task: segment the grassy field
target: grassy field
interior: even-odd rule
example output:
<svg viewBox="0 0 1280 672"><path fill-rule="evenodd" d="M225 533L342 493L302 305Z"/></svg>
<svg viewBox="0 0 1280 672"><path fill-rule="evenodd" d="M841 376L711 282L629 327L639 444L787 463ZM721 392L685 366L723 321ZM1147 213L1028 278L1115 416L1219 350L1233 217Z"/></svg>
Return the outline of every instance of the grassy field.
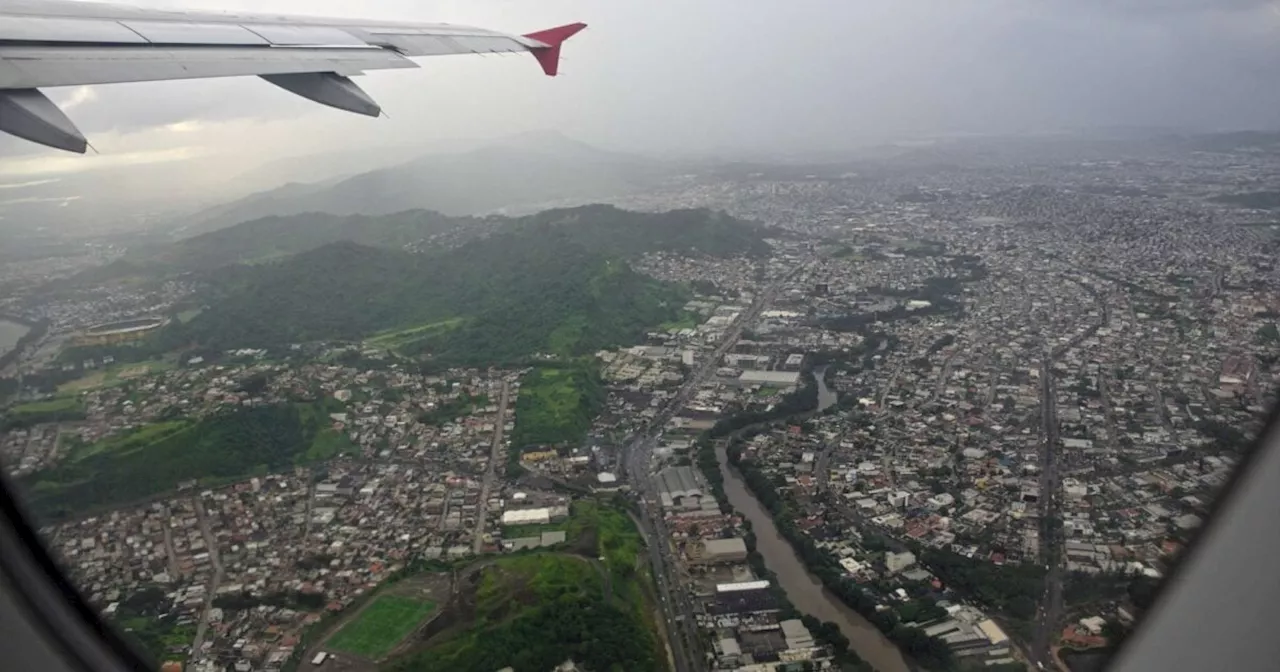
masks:
<svg viewBox="0 0 1280 672"><path fill-rule="evenodd" d="M78 379L61 384L58 388L58 393L75 393L85 390L122 383L130 379L171 369L176 366L176 361L172 359L157 359L142 362L117 364L90 373Z"/></svg>
<svg viewBox="0 0 1280 672"><path fill-rule="evenodd" d="M523 379L515 411L515 427L512 437L513 446L548 445L579 442L583 439L603 400L603 392L594 369L585 364L575 364L566 366L537 368Z"/></svg>
<svg viewBox="0 0 1280 672"><path fill-rule="evenodd" d="M366 343L373 346L394 349L401 347L424 337L434 335L457 328L465 322L465 318L457 317L411 327L380 332L366 339Z"/></svg>
<svg viewBox="0 0 1280 672"><path fill-rule="evenodd" d="M75 397L56 397L39 402L20 403L9 410L14 415L44 415L44 413L56 413L66 411L75 411L82 410L83 404Z"/></svg>
<svg viewBox="0 0 1280 672"><path fill-rule="evenodd" d="M346 625L328 640L327 647L376 660L386 655L403 639L407 636L435 610L435 603L398 595L380 595L351 622Z"/></svg>
<svg viewBox="0 0 1280 672"><path fill-rule="evenodd" d="M79 399L73 396L64 396L41 401L27 403L16 405L10 409L10 413L16 415L38 415L80 410L84 407Z"/></svg>
<svg viewBox="0 0 1280 672"><path fill-rule="evenodd" d="M335 400L328 399L316 404L299 405L300 419L306 432L315 436L302 457L306 461L322 461L333 457L341 453L354 452L355 448L345 433L340 433L332 429L328 413L344 411L343 405Z"/></svg>
<svg viewBox="0 0 1280 672"><path fill-rule="evenodd" d="M15 405L0 414L0 432L12 429L31 426L37 424L81 420L85 418L85 408L83 402L77 397L68 395L40 401Z"/></svg>
<svg viewBox="0 0 1280 672"><path fill-rule="evenodd" d="M568 529L569 521L562 521L544 525L536 524L516 525L504 526L502 529L502 538L509 539L538 536L544 532L564 530Z"/></svg>
<svg viewBox="0 0 1280 672"><path fill-rule="evenodd" d="M630 578L634 573L637 562L643 551L643 539L630 517L620 509L588 500L575 501L567 529L569 538L576 539L591 531L596 535L597 551L610 572L620 579Z"/></svg>
<svg viewBox="0 0 1280 672"><path fill-rule="evenodd" d="M123 457L144 449L151 444L187 429L193 422L186 420L176 420L151 424L128 433L119 435L89 444L80 444L67 458L67 463L73 463L82 461L94 455L102 453L112 454Z"/></svg>
<svg viewBox="0 0 1280 672"><path fill-rule="evenodd" d="M659 329L665 331L676 331L695 328L700 325L703 319L698 313L688 311L684 311L680 319L664 323L660 325Z"/></svg>

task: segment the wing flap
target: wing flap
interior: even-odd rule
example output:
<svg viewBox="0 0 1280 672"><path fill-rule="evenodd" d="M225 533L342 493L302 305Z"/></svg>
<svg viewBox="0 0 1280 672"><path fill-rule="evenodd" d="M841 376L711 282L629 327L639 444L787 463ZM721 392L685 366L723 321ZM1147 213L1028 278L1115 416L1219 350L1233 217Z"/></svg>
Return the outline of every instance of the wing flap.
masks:
<svg viewBox="0 0 1280 672"><path fill-rule="evenodd" d="M396 53L378 48L236 47L92 47L70 46L58 47L10 46L0 48L0 89L22 89L57 86L72 86L124 82L317 72L331 72L345 76L356 75L366 70L419 67L414 62Z"/></svg>
<svg viewBox="0 0 1280 672"><path fill-rule="evenodd" d="M244 24L244 28L251 31L274 45L289 46L369 46L367 42L348 31L333 27L321 26L297 26L274 24Z"/></svg>
<svg viewBox="0 0 1280 672"><path fill-rule="evenodd" d="M221 45L261 46L269 45L268 41L258 34L239 25L226 23L191 23L168 21L121 21L123 26L145 38L150 43L164 45L204 45L208 46Z"/></svg>
<svg viewBox="0 0 1280 672"><path fill-rule="evenodd" d="M50 42L132 44L146 44L147 40L141 35L129 29L117 21L97 19L14 16L0 15L0 35L5 41L20 42L35 42L46 43Z"/></svg>

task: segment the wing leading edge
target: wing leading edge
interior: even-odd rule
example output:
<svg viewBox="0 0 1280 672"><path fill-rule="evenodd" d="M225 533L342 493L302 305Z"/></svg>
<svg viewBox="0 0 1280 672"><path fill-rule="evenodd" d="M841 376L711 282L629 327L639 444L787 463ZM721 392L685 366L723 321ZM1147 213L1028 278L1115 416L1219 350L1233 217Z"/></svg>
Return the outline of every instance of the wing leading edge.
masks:
<svg viewBox="0 0 1280 672"><path fill-rule="evenodd" d="M443 55L530 52L548 77L557 75L561 43L587 26L581 22L519 36L461 25L369 21L290 16L149 10L125 6L55 0L13 0L0 4L0 131L54 148L83 153L88 142L61 110L39 90L45 87L254 75L307 99L339 109L377 117L382 109L349 78L367 70L418 67L410 57Z"/></svg>

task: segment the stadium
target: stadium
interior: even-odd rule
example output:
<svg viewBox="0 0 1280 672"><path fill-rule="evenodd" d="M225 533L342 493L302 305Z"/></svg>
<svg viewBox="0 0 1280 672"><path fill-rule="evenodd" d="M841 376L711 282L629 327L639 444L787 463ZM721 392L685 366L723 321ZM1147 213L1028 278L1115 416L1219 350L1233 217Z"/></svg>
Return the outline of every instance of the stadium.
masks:
<svg viewBox="0 0 1280 672"><path fill-rule="evenodd" d="M144 317L99 324L89 327L75 336L73 341L77 345L101 345L123 343L140 339L160 328L168 321L162 318Z"/></svg>

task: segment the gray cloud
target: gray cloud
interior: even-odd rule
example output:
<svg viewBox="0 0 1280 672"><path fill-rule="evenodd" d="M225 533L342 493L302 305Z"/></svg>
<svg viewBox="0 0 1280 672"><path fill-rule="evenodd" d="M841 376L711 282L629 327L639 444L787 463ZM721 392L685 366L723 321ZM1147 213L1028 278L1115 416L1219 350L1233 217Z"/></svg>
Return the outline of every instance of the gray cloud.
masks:
<svg viewBox="0 0 1280 672"><path fill-rule="evenodd" d="M1280 61L1280 12L1274 3L1255 0L874 0L648 1L480 0L422 3L415 0L373 0L358 4L327 0L153 0L151 6L174 8L216 5L226 9L468 23L519 33L581 19L591 26L567 45L562 77L546 80L527 56L421 58L422 69L372 73L359 81L387 110L391 119L370 120L316 106L253 78L97 87L68 111L87 133L113 151L149 156L166 148L205 145L192 156L219 155L218 171L242 172L286 153L475 137L480 138L551 127L593 143L633 150L674 151L830 149L899 136L938 133L1024 131L1116 124L1234 128L1280 126L1280 88L1271 84ZM174 132L168 125L200 121L192 132ZM29 151L0 140L0 155ZM78 96L71 90L55 92L60 101Z"/></svg>
<svg viewBox="0 0 1280 672"><path fill-rule="evenodd" d="M1107 10L1137 13L1223 12L1247 11L1275 4L1273 0L1079 0L1073 3L1063 3L1078 6L1084 6L1092 10Z"/></svg>

